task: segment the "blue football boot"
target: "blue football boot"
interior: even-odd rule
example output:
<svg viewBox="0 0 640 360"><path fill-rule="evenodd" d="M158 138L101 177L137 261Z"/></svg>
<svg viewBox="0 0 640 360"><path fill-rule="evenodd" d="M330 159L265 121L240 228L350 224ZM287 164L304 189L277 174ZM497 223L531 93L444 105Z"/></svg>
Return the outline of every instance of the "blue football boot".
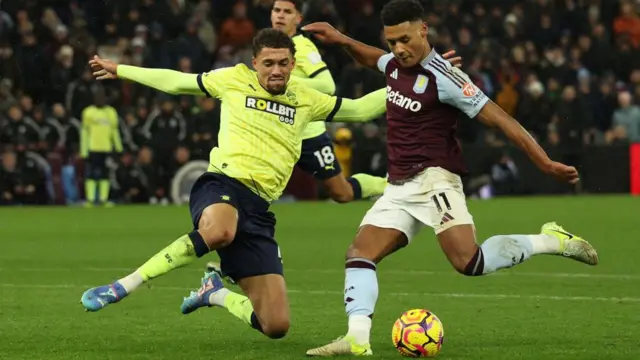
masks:
<svg viewBox="0 0 640 360"><path fill-rule="evenodd" d="M124 287L117 282L108 285L92 288L84 292L80 301L87 311L95 312L100 310L110 304L118 302L128 295Z"/></svg>
<svg viewBox="0 0 640 360"><path fill-rule="evenodd" d="M210 307L214 305L209 302L210 295L215 293L225 288L221 278L216 272L212 271L213 272L206 272L202 280L200 289L196 291L192 291L188 297L185 297L181 306L181 312L184 314L188 314L204 306Z"/></svg>

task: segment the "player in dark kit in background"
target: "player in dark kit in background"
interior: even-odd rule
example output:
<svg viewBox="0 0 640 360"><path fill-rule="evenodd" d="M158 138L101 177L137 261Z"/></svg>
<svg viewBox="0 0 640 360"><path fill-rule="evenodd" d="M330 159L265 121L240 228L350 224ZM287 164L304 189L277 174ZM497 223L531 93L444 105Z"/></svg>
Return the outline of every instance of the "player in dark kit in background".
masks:
<svg viewBox="0 0 640 360"><path fill-rule="evenodd" d="M514 266L537 254L561 255L591 265L598 264L597 252L584 239L569 233L554 223L543 224L540 235L499 235L489 238L479 247L476 241L473 220L467 209L460 176L466 174L460 146L456 137L458 115L462 112L490 127L498 127L520 148L525 151L540 170L560 180L573 184L580 180L576 169L551 160L544 151L522 127L475 86L464 72L451 66L427 42L427 25L423 22L424 10L417 0L392 0L382 10L384 34L392 53L360 43L340 33L327 23L314 23L303 28L324 42L341 45L360 63L385 73L387 82L387 100L389 183L383 195L367 213L353 242L347 252L344 299L349 322L347 335L325 346L307 351L308 356L329 356L345 354L372 355L369 339L371 320L378 295L376 265L385 257L408 244L424 224L434 229L443 252L458 272L468 276L479 276Z"/></svg>

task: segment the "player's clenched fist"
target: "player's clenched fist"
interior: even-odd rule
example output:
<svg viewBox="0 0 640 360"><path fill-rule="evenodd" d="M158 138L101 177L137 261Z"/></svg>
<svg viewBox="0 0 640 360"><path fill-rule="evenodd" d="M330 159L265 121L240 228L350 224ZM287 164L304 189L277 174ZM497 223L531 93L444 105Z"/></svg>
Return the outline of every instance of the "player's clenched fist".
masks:
<svg viewBox="0 0 640 360"><path fill-rule="evenodd" d="M98 80L117 79L117 68L118 64L114 62L109 60L101 59L99 56L95 55L92 60L89 61L89 65L91 66L93 72L93 76Z"/></svg>
<svg viewBox="0 0 640 360"><path fill-rule="evenodd" d="M547 167L545 172L550 175L556 178L557 180L566 182L572 184L576 184L580 180L578 172L576 168L572 166L568 166L564 164L557 162L551 162Z"/></svg>
<svg viewBox="0 0 640 360"><path fill-rule="evenodd" d="M307 31L313 34L317 38L321 41L326 44L340 44L346 40L345 36L327 22L315 22L317 23L312 23L303 27L302 30Z"/></svg>

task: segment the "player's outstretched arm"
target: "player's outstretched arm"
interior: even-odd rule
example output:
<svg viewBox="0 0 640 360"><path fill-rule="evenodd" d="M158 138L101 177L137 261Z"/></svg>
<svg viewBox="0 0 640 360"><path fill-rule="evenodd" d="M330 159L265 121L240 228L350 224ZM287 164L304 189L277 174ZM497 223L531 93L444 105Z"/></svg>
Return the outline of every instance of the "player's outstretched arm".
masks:
<svg viewBox="0 0 640 360"><path fill-rule="evenodd" d="M153 69L117 64L117 63L95 56L89 63L97 80L115 79L120 78L136 82L170 94L178 95L182 94L199 95L205 95L198 83L198 74L189 74L167 69Z"/></svg>
<svg viewBox="0 0 640 360"><path fill-rule="evenodd" d="M317 22L305 26L301 29L311 33L322 42L326 44L333 44L343 46L350 55L359 63L371 69L378 69L378 60L387 53L384 50L368 45L353 39L341 33L331 25L325 22Z"/></svg>
<svg viewBox="0 0 640 360"><path fill-rule="evenodd" d="M307 78L299 77L292 75L291 78L294 79L301 84L321 92L325 94L332 95L336 92L336 86L333 77L329 71L324 71L312 78Z"/></svg>
<svg viewBox="0 0 640 360"><path fill-rule="evenodd" d="M363 97L356 100L343 98L339 109L334 116L334 120L338 122L364 122L371 121L383 115L386 110L386 105L387 89L384 88L368 94Z"/></svg>
<svg viewBox="0 0 640 360"><path fill-rule="evenodd" d="M387 54L387 52L379 48L367 45L349 37L341 33L331 25L325 22L317 22L305 26L301 29L311 33L322 42L326 44L330 44L339 45L345 48L348 53L359 63L364 66L376 70L380 70L378 61L383 56ZM450 50L442 56L450 62L452 66L461 67L462 58L456 55L455 50Z"/></svg>
<svg viewBox="0 0 640 360"><path fill-rule="evenodd" d="M545 152L532 137L518 122L492 101L488 101L479 112L477 117L479 121L490 127L497 127L516 145L523 150L540 170L554 177L559 180L574 184L579 181L579 175L575 167L565 165L561 163L552 161Z"/></svg>

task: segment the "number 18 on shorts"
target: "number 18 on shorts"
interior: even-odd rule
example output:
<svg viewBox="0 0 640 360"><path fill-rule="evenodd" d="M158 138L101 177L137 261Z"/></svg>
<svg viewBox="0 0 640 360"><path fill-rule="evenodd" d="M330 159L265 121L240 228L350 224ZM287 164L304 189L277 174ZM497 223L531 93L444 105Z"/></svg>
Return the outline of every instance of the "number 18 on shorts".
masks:
<svg viewBox="0 0 640 360"><path fill-rule="evenodd" d="M336 158L331 139L327 133L325 133L317 137L306 139L302 141L302 148L301 157L297 164L302 170L312 175L319 180L323 180L331 178L340 174L342 170Z"/></svg>

